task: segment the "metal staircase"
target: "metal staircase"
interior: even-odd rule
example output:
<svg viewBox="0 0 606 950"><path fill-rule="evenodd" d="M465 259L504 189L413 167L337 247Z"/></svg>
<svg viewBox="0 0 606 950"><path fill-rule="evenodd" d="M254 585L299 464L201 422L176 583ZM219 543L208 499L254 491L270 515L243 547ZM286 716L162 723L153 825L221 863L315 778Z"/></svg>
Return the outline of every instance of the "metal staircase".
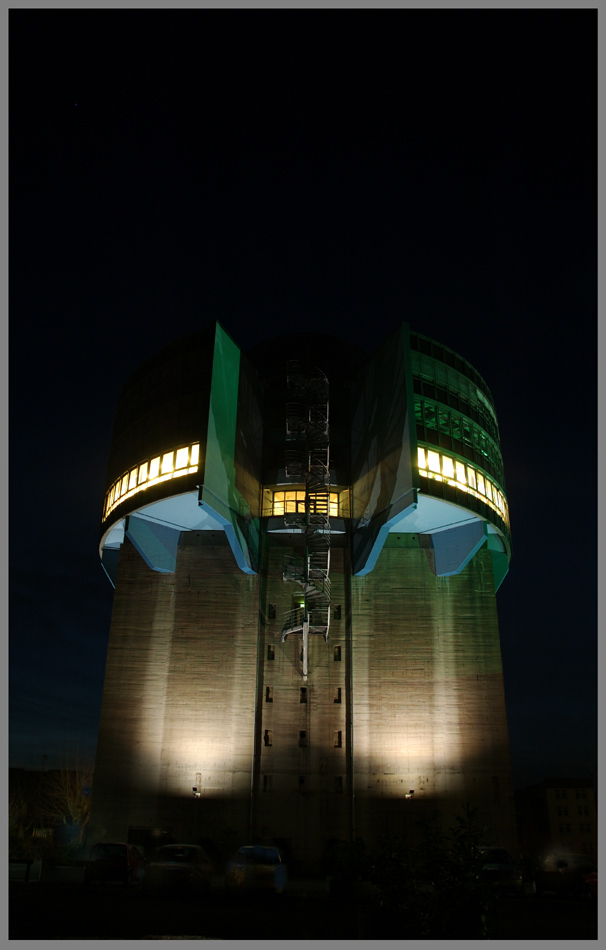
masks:
<svg viewBox="0 0 606 950"><path fill-rule="evenodd" d="M321 634L328 640L330 621L330 478L329 455L329 386L327 377L315 366L297 361L287 363L287 380L289 399L287 404L286 437L287 443L285 469L287 477L305 485L305 501L304 512L284 513L285 526L300 528L304 533L304 548L303 557L286 557L283 567L284 582L295 582L300 592L301 606L287 612L284 617L281 640L292 634L301 634L303 642L303 675L308 676L308 635Z"/></svg>

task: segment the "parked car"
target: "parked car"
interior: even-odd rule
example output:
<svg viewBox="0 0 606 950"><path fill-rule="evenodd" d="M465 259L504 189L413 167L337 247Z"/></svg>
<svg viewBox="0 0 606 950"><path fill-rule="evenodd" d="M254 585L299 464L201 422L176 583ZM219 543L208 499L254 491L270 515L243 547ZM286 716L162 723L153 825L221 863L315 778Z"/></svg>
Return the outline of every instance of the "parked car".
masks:
<svg viewBox="0 0 606 950"><path fill-rule="evenodd" d="M181 892L185 894L208 892L211 886L213 870L212 862L206 852L201 846L188 844L171 844L159 847L152 854L144 870L142 886L144 892L168 890Z"/></svg>
<svg viewBox="0 0 606 950"><path fill-rule="evenodd" d="M287 877L287 870L281 859L279 849L273 846L250 845L240 848L229 865L225 880L226 889L233 892L244 891L270 891L277 894L283 893L286 887Z"/></svg>
<svg viewBox="0 0 606 950"><path fill-rule="evenodd" d="M525 893L522 868L505 848L489 846L480 846L479 850L481 858L481 874L483 879L494 884L500 893L504 893L521 896Z"/></svg>
<svg viewBox="0 0 606 950"><path fill-rule="evenodd" d="M140 883L145 863L143 855L135 845L112 842L102 842L94 845L85 867L84 879L85 885L94 882L120 881L125 884Z"/></svg>
<svg viewBox="0 0 606 950"><path fill-rule="evenodd" d="M536 893L552 892L560 896L570 895L587 896L597 896L597 863L587 855L568 853L554 853L545 858L536 873Z"/></svg>

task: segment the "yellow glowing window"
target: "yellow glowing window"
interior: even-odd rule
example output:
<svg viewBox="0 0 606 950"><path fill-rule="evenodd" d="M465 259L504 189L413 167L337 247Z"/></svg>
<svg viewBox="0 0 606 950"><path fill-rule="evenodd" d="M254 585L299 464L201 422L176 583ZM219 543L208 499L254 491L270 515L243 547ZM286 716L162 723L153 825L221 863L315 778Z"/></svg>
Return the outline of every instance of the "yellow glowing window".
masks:
<svg viewBox="0 0 606 950"><path fill-rule="evenodd" d="M459 482L466 483L465 467L463 463L456 461L455 463L456 477Z"/></svg>
<svg viewBox="0 0 606 950"><path fill-rule="evenodd" d="M177 470L186 467L188 463L188 458L189 452L188 447L177 449L175 456L175 469Z"/></svg>
<svg viewBox="0 0 606 950"><path fill-rule="evenodd" d="M439 474L441 473L440 462L440 457L438 453L430 450L427 451L428 462L428 466L430 470L434 472Z"/></svg>
<svg viewBox="0 0 606 950"><path fill-rule="evenodd" d="M108 517L112 510L123 501L144 490L159 480L163 481L185 475L196 471L198 466L200 443L196 443L189 447L184 447L172 452L166 453L151 460L143 462L115 481L108 491L104 505L104 519ZM174 469L173 464L175 454L178 468ZM192 459L188 468L188 458Z"/></svg>
<svg viewBox="0 0 606 950"><path fill-rule="evenodd" d="M468 466L467 469L468 478L468 482L471 488L476 489L476 475L475 470Z"/></svg>
<svg viewBox="0 0 606 950"><path fill-rule="evenodd" d="M454 467L453 460L447 456L443 456L442 463L442 471L444 475L449 478L454 478Z"/></svg>
<svg viewBox="0 0 606 950"><path fill-rule="evenodd" d="M420 469L426 469L427 466L425 454L425 449L418 446L418 465Z"/></svg>
<svg viewBox="0 0 606 950"><path fill-rule="evenodd" d="M485 482L486 494L488 498L492 501L493 499L492 485L491 484L487 479Z"/></svg>
<svg viewBox="0 0 606 950"><path fill-rule="evenodd" d="M273 515L278 516L287 513L305 513L305 504L306 494L304 490L276 491L273 496ZM326 511L326 496L322 493L316 495L310 494L310 509L312 513L321 513ZM337 517L339 513L338 493L330 493L329 500L329 515Z"/></svg>
<svg viewBox="0 0 606 950"><path fill-rule="evenodd" d="M485 487L484 480L483 476L479 473L477 475L477 486L479 491L483 494L485 494Z"/></svg>

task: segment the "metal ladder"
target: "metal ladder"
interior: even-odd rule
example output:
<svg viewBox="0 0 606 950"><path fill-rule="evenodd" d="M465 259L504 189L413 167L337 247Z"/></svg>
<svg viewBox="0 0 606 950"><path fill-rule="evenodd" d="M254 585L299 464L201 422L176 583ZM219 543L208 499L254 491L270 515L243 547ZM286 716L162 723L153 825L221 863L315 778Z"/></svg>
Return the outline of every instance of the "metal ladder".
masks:
<svg viewBox="0 0 606 950"><path fill-rule="evenodd" d="M305 499L304 512L284 513L285 526L302 528L304 535L304 552L302 557L286 557L283 566L283 578L285 582L295 582L301 593L302 605L284 614L281 638L282 642L291 634L301 634L303 643L303 677L308 676L308 635L321 634L327 642L330 624L330 473L329 450L329 386L327 377L315 366L298 361L290 361L287 365L287 382L289 397L286 409L286 443L285 476L305 485Z"/></svg>

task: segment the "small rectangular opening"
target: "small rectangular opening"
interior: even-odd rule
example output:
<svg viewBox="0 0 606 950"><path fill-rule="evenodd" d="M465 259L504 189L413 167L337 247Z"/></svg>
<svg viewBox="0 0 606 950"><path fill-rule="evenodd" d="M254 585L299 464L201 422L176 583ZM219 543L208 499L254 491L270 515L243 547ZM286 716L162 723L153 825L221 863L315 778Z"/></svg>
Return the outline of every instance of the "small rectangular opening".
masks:
<svg viewBox="0 0 606 950"><path fill-rule="evenodd" d="M341 605L335 605L334 610L334 620L341 620Z"/></svg>
<svg viewBox="0 0 606 950"><path fill-rule="evenodd" d="M264 745L267 747L272 746L272 730L265 730L264 733Z"/></svg>
<svg viewBox="0 0 606 950"><path fill-rule="evenodd" d="M335 792L338 793L342 793L343 791L343 781L342 776L339 776L335 777Z"/></svg>
<svg viewBox="0 0 606 950"><path fill-rule="evenodd" d="M265 693L265 701L268 703L273 703L273 687L270 686L266 686Z"/></svg>
<svg viewBox="0 0 606 950"><path fill-rule="evenodd" d="M263 775L263 792L266 793L270 792L272 787L272 775Z"/></svg>
<svg viewBox="0 0 606 950"><path fill-rule="evenodd" d="M334 734L334 747L337 748L341 748L342 746L342 731L336 731Z"/></svg>
<svg viewBox="0 0 606 950"><path fill-rule="evenodd" d="M340 704L342 701L342 690L340 687L335 689L334 696L334 703L336 703Z"/></svg>
<svg viewBox="0 0 606 950"><path fill-rule="evenodd" d="M299 734L299 747L303 747L307 745L307 740L306 731L300 731Z"/></svg>
<svg viewBox="0 0 606 950"><path fill-rule="evenodd" d="M275 658L275 649L273 645L268 645L267 648L267 659L272 662Z"/></svg>
<svg viewBox="0 0 606 950"><path fill-rule="evenodd" d="M335 646L334 649L334 661L341 661L341 646Z"/></svg>
<svg viewBox="0 0 606 950"><path fill-rule="evenodd" d="M300 690L300 703L307 703L307 688L305 687L301 687Z"/></svg>
<svg viewBox="0 0 606 950"><path fill-rule="evenodd" d="M268 604L268 619L272 620L276 619L276 605L272 603Z"/></svg>

